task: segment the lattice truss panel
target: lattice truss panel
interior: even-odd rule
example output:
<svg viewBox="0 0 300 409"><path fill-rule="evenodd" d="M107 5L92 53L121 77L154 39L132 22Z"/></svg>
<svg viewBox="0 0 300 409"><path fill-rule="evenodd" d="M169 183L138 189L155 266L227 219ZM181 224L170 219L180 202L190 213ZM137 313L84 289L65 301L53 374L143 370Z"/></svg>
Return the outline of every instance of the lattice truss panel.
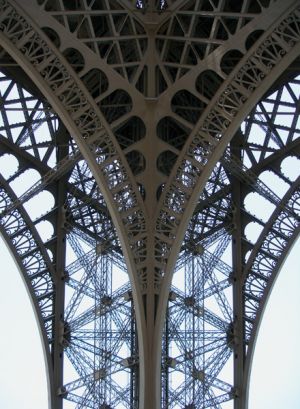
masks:
<svg viewBox="0 0 300 409"><path fill-rule="evenodd" d="M1 161L3 172L1 179L1 230L11 245L24 273L42 320L52 351L56 336L64 352L65 377L57 393L69 403L65 407L133 407L135 400L138 356L131 291L119 243L103 199L85 162L48 104L1 74ZM185 236L169 296L169 305L163 342L162 383L163 407L186 408L209 407L217 408L235 396L232 366L235 345L238 341L235 334L232 292L234 277L231 240L238 222L242 227L244 290L244 347L250 340L253 326L260 312L260 306L292 239L297 232L299 217L299 184L297 178L299 166L299 109L300 79L296 78L273 90L253 109L211 175L201 196ZM65 284L65 312L58 332L53 331L54 294L58 279ZM59 181L63 180L67 177L60 225L56 224L58 216L57 202L62 198L54 198L52 207L41 197L47 192L55 195ZM55 246L59 228L66 238L65 253L65 264L61 271L55 271L56 261L62 257ZM243 188L240 208L234 201L231 183L241 184ZM25 175L31 169L37 170L39 175ZM64 151L67 156L58 159L57 153ZM238 150L241 160L231 155ZM65 142L58 145L58 136Z"/></svg>
<svg viewBox="0 0 300 409"><path fill-rule="evenodd" d="M140 3L124 1L38 2L40 9L31 3L39 29L47 35L50 44L27 23L5 0L1 3L3 11L2 25L5 35L20 51L33 70L43 79L78 131L77 142L87 146L93 138L100 140L93 148L93 161L99 165L98 175L110 196L114 212L118 214L118 225L128 239L127 248L134 260L135 278L144 293L153 291L158 295L172 249L172 243L180 233L182 214L187 211L193 191L201 181L204 168L210 163L227 129L251 97L254 90L258 90L262 81L267 80L271 72L299 41L299 12L294 5L289 15L275 15L278 20L274 33L265 34L264 18L271 24L268 7L272 7L274 2L256 0L243 2L237 6L231 1L146 2ZM147 228L155 229L154 257L148 250ZM190 46L194 40L194 35L205 48L203 55ZM156 196L159 200L154 223L147 209L156 209ZM155 278L152 284L153 269L147 268L154 262ZM199 56L190 63L191 52ZM101 56L102 41L108 41ZM104 29L99 38L94 31ZM210 33L202 32L206 23ZM110 50L115 56L110 64ZM128 73L134 65L135 74ZM158 103L159 108L153 109L153 103ZM180 55L173 58L173 50ZM154 139L157 149L153 152ZM180 32L178 24L185 28ZM143 52L141 42L145 41Z"/></svg>
<svg viewBox="0 0 300 409"><path fill-rule="evenodd" d="M162 366L162 408L210 408L231 407L230 402L238 393L234 386L233 373L233 357L237 347L242 341L244 350L244 359L247 360L247 347L254 337L253 326L257 327L263 305L278 270L291 242L299 232L299 210L300 197L299 174L299 138L300 134L299 112L300 78L296 77L285 85L281 84L267 95L250 113L212 173L201 196L187 230L170 291L163 345ZM243 332L240 340L236 328L234 288L237 277L233 264L237 269L236 256L232 240L236 240L236 229L241 230L241 262L243 287ZM238 202L234 193L234 185L242 185L241 193Z"/></svg>
<svg viewBox="0 0 300 409"><path fill-rule="evenodd" d="M70 299L66 294L67 302L62 338L65 349L65 375L64 386L59 390L59 394L77 405L66 405L66 407L101 407L130 408L134 407L133 387L134 377L138 360L136 347L135 328L131 293L127 280L127 275L112 262L111 257L105 255L102 247L92 245L87 253L83 251L83 246L71 234L68 239L75 254L81 253L82 257L78 258L68 266L66 270L69 275L67 290L72 289Z"/></svg>
<svg viewBox="0 0 300 409"><path fill-rule="evenodd" d="M149 91L147 84L153 74L152 69L148 64L150 55L154 49L148 43L152 41L143 23L152 24L147 15L151 13L159 12L161 26L156 34L154 43L155 61L156 93L160 94L169 86L185 74L215 50L270 5L270 0L241 1L237 2L213 0L187 1L134 1L118 0L114 1L100 0L93 0L73 2L60 0L39 0L38 3L61 24L109 65L143 93L147 95ZM70 49L65 54L71 59L75 57L74 50ZM53 39L57 36L52 30L46 29L47 34ZM230 66L236 62L228 58L224 64ZM82 66L83 61L78 58L77 64ZM234 54L234 58L238 59L238 54Z"/></svg>
<svg viewBox="0 0 300 409"><path fill-rule="evenodd" d="M15 256L22 269L40 318L40 322L48 338L49 351L53 357L58 347L64 356L64 375L56 394L75 404L66 404L65 407L101 407L130 408L134 407L138 361L134 316L131 291L119 243L106 206L88 167L72 141L47 103L41 100L1 73L0 81L1 97L1 113L0 126L1 150L1 230L13 250ZM54 315L59 301L63 302L58 322ZM59 300L61 292L65 300ZM64 239L59 242L60 235Z"/></svg>
<svg viewBox="0 0 300 409"><path fill-rule="evenodd" d="M54 137L57 126L57 119L42 102L1 73L0 83L1 89L1 129L0 133L1 143L1 230L9 240L18 261L24 269L26 280L36 301L48 338L51 339L53 328L53 306L55 294L53 276L54 272L52 264L53 256L43 244L43 236L39 234L40 229L43 230L43 217L32 218L23 207L18 207L19 202L18 198L22 192L24 186L30 188L34 179L39 180L40 175L36 172L30 172L29 160L34 157L39 165L38 169L42 169L48 162L52 164L54 148L43 134L43 129L47 131L50 139ZM24 174L23 185L18 183L18 178ZM18 186L14 188L15 180ZM39 134L35 140L35 133Z"/></svg>
<svg viewBox="0 0 300 409"><path fill-rule="evenodd" d="M70 247L66 249L70 259L66 268L67 283L66 294L66 306L64 314L64 323L61 334L65 352L65 371L64 386L58 391L62 396L78 405L73 407L97 407L132 408L136 403L135 393L138 360L134 316L131 291L120 247L115 238L115 232L110 225L111 233L107 227L107 223L99 218L99 210L92 210L90 204L69 195L67 202L67 211L70 219L77 221L79 227L72 226L72 221L67 235L67 241ZM71 174L70 180L75 186L80 184L89 198L93 197L95 202L99 203L100 196L90 172L85 163L81 163ZM85 235L82 230L91 226L95 227L93 234ZM79 172L84 178L84 183L79 182Z"/></svg>
<svg viewBox="0 0 300 409"><path fill-rule="evenodd" d="M248 25L274 2L260 0L239 2L223 1L83 1L37 1L45 15L40 23L43 30L74 71L69 72L28 24L3 1L2 25L8 38L19 45L25 57L36 69L64 107L89 145L127 234L143 295L147 295L149 278L153 271L147 271L148 241L143 203L149 206L159 203L161 211L151 226L155 228L155 298L159 295L167 264L182 216L201 175L219 141L243 105L300 37L299 10L287 17L235 73L231 73L264 32L261 22L257 31L247 30ZM65 408L138 408L139 357L133 300L121 247L107 207L91 172L74 141L33 83L16 68L14 61L1 51L1 58L6 74L1 74L0 148L1 152L1 229L21 267L39 316L49 350L49 365L55 398L63 399ZM248 115L208 178L189 223L180 250L170 291L162 347L162 408L184 409L232 407L233 401L240 393L236 367L244 369L266 299L280 265L298 232L299 212L299 81L296 61ZM154 119L145 117L145 101L160 97L163 108ZM244 28L246 40L236 51L226 42ZM149 15L155 12L157 33L149 35ZM149 156L147 151L154 140L158 146L154 156ZM233 79L230 86L221 88L230 75ZM17 84L5 75L19 79ZM110 132L105 132L102 121Z"/></svg>

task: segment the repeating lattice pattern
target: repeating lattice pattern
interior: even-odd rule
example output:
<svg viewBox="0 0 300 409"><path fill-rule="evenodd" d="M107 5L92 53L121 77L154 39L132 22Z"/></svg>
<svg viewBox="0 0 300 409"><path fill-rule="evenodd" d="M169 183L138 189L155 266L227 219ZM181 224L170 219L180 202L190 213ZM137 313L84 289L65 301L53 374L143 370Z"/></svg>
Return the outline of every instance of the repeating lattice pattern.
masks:
<svg viewBox="0 0 300 409"><path fill-rule="evenodd" d="M36 29L11 1L1 0L0 40L29 70L32 78L49 90L49 103L29 77L22 75L14 60L1 50L5 73L1 77L0 161L8 155L19 162L12 174L1 177L0 227L24 272L47 342L54 407L95 408L138 408L143 378L146 359L138 350L147 341L155 350L162 343L161 363L154 376L161 374L161 406L165 408L230 407L234 400L242 408L241 379L236 378L236 370L246 375L245 362L251 358L247 348L252 345L270 289L283 260L299 231L299 179L284 172L284 160L294 161L299 158L299 80L296 76L297 59L290 67L288 72L279 77L278 67L285 67L296 56L300 37L300 8L295 2L288 10L272 1L245 1L235 5L230 1L115 1L39 1ZM37 216L31 214L33 200L47 193L53 197L53 205ZM24 177L28 169L36 170L40 176L21 194L14 190L15 182ZM159 309L167 299L165 324L155 339L150 337L165 311ZM266 209L267 216L249 205L251 197ZM41 223L52 225L52 233L45 238ZM262 97L250 114L249 107L255 105L254 94ZM60 120L55 110L63 117L67 130ZM241 113L246 117L238 129ZM15 110L21 114L18 119L12 114Z"/></svg>

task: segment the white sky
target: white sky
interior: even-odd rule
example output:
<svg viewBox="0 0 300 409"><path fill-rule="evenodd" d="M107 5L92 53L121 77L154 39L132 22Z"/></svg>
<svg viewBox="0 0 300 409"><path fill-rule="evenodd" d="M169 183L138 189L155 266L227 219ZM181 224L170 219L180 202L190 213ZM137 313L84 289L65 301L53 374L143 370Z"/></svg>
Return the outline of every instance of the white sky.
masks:
<svg viewBox="0 0 300 409"><path fill-rule="evenodd" d="M281 271L275 284L265 311L256 346L252 371L249 399L249 409L300 409L299 393L300 389L300 379L299 375L300 361L300 350L299 346L300 332L300 322L299 318L300 304L300 238L298 238Z"/></svg>
<svg viewBox="0 0 300 409"><path fill-rule="evenodd" d="M300 239L291 253L276 283L266 310L260 332L253 366L249 409L299 409L300 405L299 401L300 379L298 375L300 366L300 351L299 347L300 331L299 311L300 307L300 265L299 261ZM0 407L4 409L47 409L48 405L43 355L38 332L31 306L25 288L18 271L4 243L1 240L0 247L1 264L0 313L1 336L0 341Z"/></svg>

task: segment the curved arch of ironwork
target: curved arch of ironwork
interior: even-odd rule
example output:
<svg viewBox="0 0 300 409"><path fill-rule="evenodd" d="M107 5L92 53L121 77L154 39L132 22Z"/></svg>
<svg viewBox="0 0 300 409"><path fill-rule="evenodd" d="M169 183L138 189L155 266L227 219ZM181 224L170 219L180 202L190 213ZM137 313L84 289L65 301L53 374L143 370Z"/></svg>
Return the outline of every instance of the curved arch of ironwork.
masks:
<svg viewBox="0 0 300 409"><path fill-rule="evenodd" d="M280 45L277 41L277 34L288 30L289 21L295 22L294 18L299 15L297 10L283 17L277 28L272 28L271 34L267 33L261 38L261 42L254 50L250 49L249 54L244 57L231 74L228 80L220 89L212 100L210 105L200 118L201 122L190 137L190 141L187 142L178 159L178 166L174 167L169 181L162 195L162 208L159 208L158 225L161 218L165 217L173 208L177 209L176 213L186 212L186 216L181 220L181 216L173 221L175 229L173 235L180 236L184 234L185 227L195 206L195 202L215 164L219 159L242 121L255 104L264 94L284 69L286 69L299 54L299 44L296 45L297 40L291 44L296 47L292 50L289 44L287 50L278 38ZM172 249L173 256L166 257L169 264L174 264L174 256L177 254L181 239ZM192 169L190 180L187 181L186 169ZM268 56L266 60L264 55Z"/></svg>
<svg viewBox="0 0 300 409"><path fill-rule="evenodd" d="M97 179L101 174L103 178L98 184L107 196L106 200L113 216L116 220L115 224L120 230L128 218L136 217L141 222L136 224L136 228L146 225L142 218L142 212L139 207L143 205L137 188L134 182L130 180L130 172L122 159L123 155L120 151L118 144L114 143L114 136L104 128L99 110L82 83L78 83L78 79L69 64L58 55L52 44L42 33L37 34L32 26L24 18L25 12L20 13L10 3L5 1L1 3L2 9L1 20L3 47L8 49L34 80L38 82L43 91L64 120L84 155L89 158ZM136 233L128 231L120 234L121 241L125 237ZM130 201L126 197L125 188L130 191ZM128 244L124 241L124 250L128 248ZM131 278L135 283L135 275ZM135 264L130 262L131 268ZM125 214L122 219L121 212Z"/></svg>
<svg viewBox="0 0 300 409"><path fill-rule="evenodd" d="M51 356L49 346L51 343L53 332L53 310L55 295L55 277L52 262L32 222L25 209L15 208L13 212L5 212L9 207L17 198L13 191L5 179L0 175L1 183L1 214L0 231L2 236L6 242L22 275L29 294L37 322L43 348L45 358L47 378L49 382L49 394L54 392L51 366Z"/></svg>
<svg viewBox="0 0 300 409"><path fill-rule="evenodd" d="M199 199L193 216L189 223L175 271L174 281L168 299L168 308L163 347L162 367L163 371L162 407L214 407L228 400L241 398L241 407L246 407L248 380L257 329L273 283L290 247L299 233L299 177L294 180L287 177L281 169L284 158L299 158L299 128L297 124L299 111L298 90L299 84L297 60L251 111L214 169ZM275 208L264 221L259 218L267 212L260 205L254 213L245 207L245 199L253 193ZM224 374L231 356L242 365L239 374L240 382L236 379L229 382ZM246 227L254 222L260 235L251 241L246 234ZM281 195L275 192L280 186L280 181L285 185L286 193ZM266 171L272 174L267 184L262 180ZM232 242L232 261L228 255L229 243ZM198 331L194 338L189 336L189 331ZM237 243L242 246L234 250Z"/></svg>
<svg viewBox="0 0 300 409"><path fill-rule="evenodd" d="M297 208L294 216L290 216L292 215L281 208L273 214L268 223L259 240L261 247L257 246L257 250L253 252L245 270L244 289L246 317L245 328L245 337L248 347L246 356L244 380L244 404L247 408L248 400L250 374L255 348L256 341L260 324L263 318L263 314L269 298L273 285L288 254L290 249L299 235L299 212ZM281 232L281 243L276 243L270 252L276 261L276 265L266 267L262 275L259 270L259 263L263 264L262 257L266 247L268 248L278 233ZM291 187L290 190L283 199L281 203L283 207L288 203L292 204L291 209L299 200L299 177ZM264 254L266 260L268 256Z"/></svg>
<svg viewBox="0 0 300 409"><path fill-rule="evenodd" d="M126 408L130 408L136 404L136 389L139 361L137 354L137 341L131 288L120 244L106 205L89 168L68 133L47 102L33 95L38 92L32 83L24 78L22 86L8 75L1 74L0 82L1 96L0 136L1 154L1 172L7 173L13 158L17 158L18 162L6 179L1 175L1 230L21 269L33 302L43 336L43 346L47 356L51 403L54 408L63 399L73 402L85 401L93 405L100 405L104 403L117 404L124 400ZM52 234L42 237L37 228L43 221L53 226ZM12 187L19 178L17 189L25 189L19 184L29 184L30 188L18 197ZM40 195L50 191L55 199L52 208ZM34 185L31 176L25 176L29 169L37 171L41 177ZM37 207L38 211L37 217L31 210ZM73 159L65 163L71 152ZM123 381L121 386L116 383L116 379ZM39 202L32 203L37 198Z"/></svg>
<svg viewBox="0 0 300 409"><path fill-rule="evenodd" d="M170 163L158 170L166 174L155 182L163 185L155 218L148 214L143 200L149 192L149 183L143 175L149 160L139 141L143 138L143 125L140 125L133 142L126 136L126 129L132 130L131 115L141 117L138 105L140 101L143 109L151 105L156 94L146 94L146 103L142 97L141 78L152 78L141 69L135 76L130 55L123 55L121 49L111 51L111 67L108 67L101 55L106 46L98 50L98 57L83 69L91 54L85 51L80 55L79 49L85 50L84 40L76 49L66 48L67 40L48 27L45 31L50 40L18 14L11 2L2 1L1 29L3 45L33 78L52 103L78 144L72 152L64 152L56 170L58 175L76 167L81 153L86 160L104 196L119 236L131 276L136 309L142 367L140 375L141 385L145 385L145 369L150 348L147 339L151 326L156 329L153 338L160 341L170 285L171 277L182 240L195 207L201 209L198 199L199 193L204 191L211 175L219 172L215 166L242 120L280 74L299 55L299 10L296 2L289 2L289 6L277 6L277 22L269 21L270 28L256 40L255 45L242 55L244 39L233 43L240 51L234 54L225 41L219 44L219 66L212 75L216 83L220 77L222 84L214 96L202 96L203 109L194 129L179 147L166 150L166 140L159 147L157 157L166 158ZM256 181L257 174L246 170L239 159L234 157L233 149L223 155L224 168L230 168L231 176L240 185L245 184L264 196L284 210L280 217L292 214L289 195L286 204L276 198L271 190ZM184 98L189 99L188 108L194 109L194 97L199 99L199 92L180 94L184 78L171 72L173 78L161 92L161 107L166 98L172 97L173 105L169 104L165 114L178 118L180 126L192 127L184 117ZM136 40L136 65L148 58L142 44L148 36L152 46L154 36L144 32L143 23L147 28L147 14L135 17L135 7L128 8L120 1L126 17L129 9L131 33L125 32L123 41ZM172 57L167 51L177 31L164 33L163 26L167 20L163 6L157 36L166 43L161 49L160 75L166 79ZM248 301L249 310L259 311L266 300L258 301L253 294L251 274L245 274L245 280L233 285L233 292L243 294ZM64 9L59 23L83 35L85 30L96 29L91 16L88 25L76 17L66 20L69 11ZM237 189L234 193L232 214L227 211L224 229L228 232L234 223L242 195ZM156 341L154 346L154 372L160 373L160 343ZM26 197L14 198L10 212L41 189L33 187ZM268 227L261 240L261 247L270 245L266 237L278 222L274 215L273 225ZM244 341L237 344L240 367L236 370L241 380L241 360L244 356ZM54 173L50 170L43 175L42 186L53 183ZM60 332L65 340L57 350L70 342L69 330L66 324ZM59 393L60 398L72 392L79 384L73 383ZM107 378L101 367L94 374L93 382ZM108 107L115 104L118 94L121 100L117 103L120 116L116 117ZM195 68L188 66L186 78L198 78ZM33 17L42 15L41 26L50 21L40 8ZM101 34L93 32L94 40L90 47L94 53ZM202 382L206 376L198 369L193 375L193 379ZM212 62L213 45L206 48L207 62ZM184 307L192 309L192 301L182 296ZM244 317L243 302L239 301L239 320ZM239 322L237 338L244 339L243 328ZM237 60L230 72L226 72L228 61ZM225 35L220 28L215 34L215 41ZM243 33L251 34L251 24L243 28ZM62 41L63 57L55 46ZM290 244L287 239L282 248L282 256ZM80 368L76 369L89 382L88 375ZM101 71L92 71L101 59ZM82 181L92 177L81 171ZM134 87L124 84L135 77ZM173 20L178 20L176 13L177 2L175 2ZM95 74L102 85L94 86ZM158 316L149 307L163 311ZM266 289L266 280L261 279L260 285ZM89 291L81 284L81 294ZM60 312L64 308L60 294ZM184 57L191 62L187 49ZM125 25L124 15L118 24ZM94 248L97 240L92 240L90 245ZM107 123L111 125L115 135L109 130ZM232 234L241 237L241 225L240 231ZM236 261L238 268L242 268L241 261ZM145 134L150 132L148 121ZM256 262L253 249L253 267ZM77 229L83 228L84 219ZM84 255L77 245L78 254ZM65 264L62 256L59 265ZM61 211L60 222L65 217ZM141 390L141 402L145 399ZM61 27L57 32L65 33ZM117 57L122 61L117 65ZM159 388L157 376L156 388ZM68 214L68 207L63 210ZM144 302L147 306L145 314Z"/></svg>
<svg viewBox="0 0 300 409"><path fill-rule="evenodd" d="M107 133L99 116L95 114L99 109L81 84L79 85L75 73L66 61L62 61L47 38L41 34L37 34L31 25L27 23L24 17L24 12L19 13L16 8L9 3L5 1L1 3L2 8L1 21L3 45L35 81L60 114L86 158L105 196L111 214L115 222L127 261L132 283L134 289L133 294L136 304L140 306L136 311L137 323L140 333L145 333L145 327L143 307L139 288L144 286L145 277L132 272L136 269L136 260L140 260L140 254L145 251L145 234L146 228L141 195L136 184L132 180L130 170L122 159L123 155L118 145L114 144L114 137ZM139 337L140 351L147 349L147 343L143 337ZM132 237L133 243L129 243L125 238ZM145 369L141 373L141 379L144 375ZM121 232L125 226L125 231Z"/></svg>

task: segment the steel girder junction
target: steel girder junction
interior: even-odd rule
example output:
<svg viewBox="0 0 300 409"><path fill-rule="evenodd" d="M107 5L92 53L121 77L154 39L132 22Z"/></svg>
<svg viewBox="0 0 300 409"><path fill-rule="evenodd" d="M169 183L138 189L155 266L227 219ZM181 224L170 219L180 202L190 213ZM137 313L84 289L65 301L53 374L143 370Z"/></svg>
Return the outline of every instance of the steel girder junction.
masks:
<svg viewBox="0 0 300 409"><path fill-rule="evenodd" d="M0 107L0 227L24 277L38 318L47 364L51 409L73 408L110 409L163 409L247 408L247 386L257 331L270 290L282 263L299 232L300 79L298 75L300 48L300 9L298 0L192 0L157 1L100 0L0 0Z"/></svg>

